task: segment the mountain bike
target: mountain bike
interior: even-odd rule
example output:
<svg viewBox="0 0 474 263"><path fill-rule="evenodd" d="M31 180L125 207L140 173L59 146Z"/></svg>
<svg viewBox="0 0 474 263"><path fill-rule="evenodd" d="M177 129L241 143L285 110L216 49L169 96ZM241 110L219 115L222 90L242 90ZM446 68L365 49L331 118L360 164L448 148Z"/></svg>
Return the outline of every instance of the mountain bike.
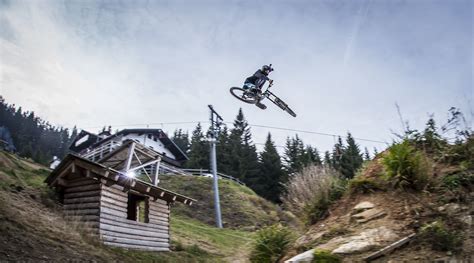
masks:
<svg viewBox="0 0 474 263"><path fill-rule="evenodd" d="M286 103L270 91L270 89L274 82L271 82L263 93L257 89L251 90L238 87L231 87L230 92L233 96L242 101L246 103L253 104L257 106L262 109L266 109L266 106L265 106L259 102L266 98L283 110L289 113L291 116L296 117L296 112L295 114Z"/></svg>

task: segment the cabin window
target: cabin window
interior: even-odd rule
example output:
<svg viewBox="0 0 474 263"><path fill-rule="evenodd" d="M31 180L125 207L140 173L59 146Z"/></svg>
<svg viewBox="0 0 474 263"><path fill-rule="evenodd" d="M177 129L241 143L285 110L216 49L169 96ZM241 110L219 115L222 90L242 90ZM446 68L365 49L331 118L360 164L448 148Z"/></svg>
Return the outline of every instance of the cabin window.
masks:
<svg viewBox="0 0 474 263"><path fill-rule="evenodd" d="M147 135L148 139L152 139L152 135L150 134Z"/></svg>
<svg viewBox="0 0 474 263"><path fill-rule="evenodd" d="M144 196L135 194L129 192L128 197L127 215L127 219L139 222L147 223L149 222L148 215L148 198Z"/></svg>

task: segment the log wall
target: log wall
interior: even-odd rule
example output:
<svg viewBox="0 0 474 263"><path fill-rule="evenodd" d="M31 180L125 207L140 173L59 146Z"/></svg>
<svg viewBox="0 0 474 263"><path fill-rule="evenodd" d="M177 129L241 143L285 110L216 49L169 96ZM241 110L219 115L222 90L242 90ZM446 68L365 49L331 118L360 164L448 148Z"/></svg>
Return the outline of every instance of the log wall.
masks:
<svg viewBox="0 0 474 263"><path fill-rule="evenodd" d="M128 248L156 251L169 251L170 244L169 227L169 208L165 200L159 200L153 201L153 198L149 198L148 206L149 214L149 223L138 222L127 219L127 211L128 193L123 191L123 187L116 185L109 186L101 185L100 208L100 214L99 225L101 238L106 245Z"/></svg>
<svg viewBox="0 0 474 263"><path fill-rule="evenodd" d="M79 178L72 180L68 180L64 190L63 211L66 220L80 222L79 226L88 232L94 234L99 234L100 202L100 183L95 180L87 178Z"/></svg>

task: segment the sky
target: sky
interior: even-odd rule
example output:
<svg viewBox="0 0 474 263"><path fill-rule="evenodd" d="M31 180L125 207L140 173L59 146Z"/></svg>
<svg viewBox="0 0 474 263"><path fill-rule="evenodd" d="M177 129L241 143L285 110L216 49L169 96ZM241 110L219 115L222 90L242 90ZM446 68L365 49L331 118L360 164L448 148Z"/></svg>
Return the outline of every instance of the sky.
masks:
<svg viewBox="0 0 474 263"><path fill-rule="evenodd" d="M298 134L305 144L315 146L322 152L332 148L336 138L315 133L345 135L350 131L354 137L380 142L357 140L360 147L383 149L394 139L393 132L401 132L403 128L397 109L398 104L403 119L413 128L422 129L432 113L439 124L446 123L449 107L456 107L462 110L470 127L474 118L473 59L473 2L468 0L410 0L305 1L301 0L261 1L198 1L54 0L0 0L0 94L9 103L21 106L54 124L70 128L74 126L95 132L110 124L115 129L142 127L162 128L171 134L176 128L192 131L199 120L207 129L210 103L231 127L240 107L251 126L253 140L260 149L270 131L277 146L283 146L287 136ZM274 81L273 92L291 106L298 116L293 118L268 101L266 111L241 102L230 96L229 87L242 85L244 80L263 65L270 63L276 70L269 75Z"/></svg>

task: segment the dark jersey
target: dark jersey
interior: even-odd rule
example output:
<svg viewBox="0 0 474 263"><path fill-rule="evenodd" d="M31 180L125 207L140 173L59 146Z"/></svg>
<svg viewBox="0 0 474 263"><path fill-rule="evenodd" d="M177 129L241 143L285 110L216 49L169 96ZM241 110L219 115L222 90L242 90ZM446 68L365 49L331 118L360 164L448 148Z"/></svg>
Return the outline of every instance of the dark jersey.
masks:
<svg viewBox="0 0 474 263"><path fill-rule="evenodd" d="M250 83L254 84L257 88L261 89L264 84L269 78L264 74L262 70L258 69L252 76L247 78L245 81L245 83Z"/></svg>

